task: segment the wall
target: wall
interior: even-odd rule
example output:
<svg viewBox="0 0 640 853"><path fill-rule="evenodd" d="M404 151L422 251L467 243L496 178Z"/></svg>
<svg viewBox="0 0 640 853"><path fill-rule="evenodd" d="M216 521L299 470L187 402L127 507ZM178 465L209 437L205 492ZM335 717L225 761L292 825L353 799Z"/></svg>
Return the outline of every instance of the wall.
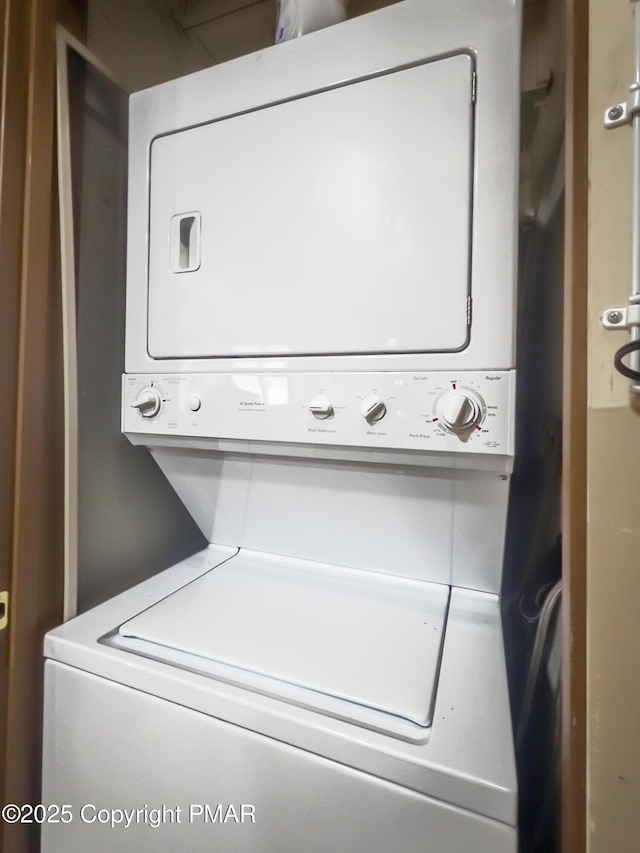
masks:
<svg viewBox="0 0 640 853"><path fill-rule="evenodd" d="M268 47L274 43L277 11L275 0L162 0L88 0L87 42L92 51L109 67L125 91L132 92ZM347 9L348 17L354 17L392 3L398 0L349 0Z"/></svg>
<svg viewBox="0 0 640 853"><path fill-rule="evenodd" d="M603 109L626 98L632 78L632 3L590 0L589 168L590 186L589 206L588 361L588 525L587 529L588 713L588 853L637 850L640 833L640 739L638 735L638 709L640 705L640 671L637 664L640 599L640 526L637 485L640 468L640 410L627 392L628 381L613 371L613 351L628 339L627 333L603 331L598 318L605 308L625 305L630 291L631 261L631 129L604 130Z"/></svg>
<svg viewBox="0 0 640 853"><path fill-rule="evenodd" d="M68 58L71 99L72 178L74 189L74 229L77 277L76 282L78 396L78 611L86 610L202 548L207 543L146 450L130 444L120 431L121 403L121 378L124 368L127 148L128 97L71 50Z"/></svg>

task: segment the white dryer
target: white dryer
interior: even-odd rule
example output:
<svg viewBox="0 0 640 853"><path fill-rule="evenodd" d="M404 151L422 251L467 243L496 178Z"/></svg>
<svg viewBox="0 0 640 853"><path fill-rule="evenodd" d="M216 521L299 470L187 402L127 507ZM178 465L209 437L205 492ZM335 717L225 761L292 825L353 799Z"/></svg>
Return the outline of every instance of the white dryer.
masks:
<svg viewBox="0 0 640 853"><path fill-rule="evenodd" d="M500 588L513 445L520 8L514 0L408 0L383 10L135 95L131 102L127 331L122 427L131 442L147 446L210 543L205 550L49 633L46 642L43 802L68 806L61 821L43 826L42 853L197 851L429 853L514 853L517 846L515 769L500 613Z"/></svg>

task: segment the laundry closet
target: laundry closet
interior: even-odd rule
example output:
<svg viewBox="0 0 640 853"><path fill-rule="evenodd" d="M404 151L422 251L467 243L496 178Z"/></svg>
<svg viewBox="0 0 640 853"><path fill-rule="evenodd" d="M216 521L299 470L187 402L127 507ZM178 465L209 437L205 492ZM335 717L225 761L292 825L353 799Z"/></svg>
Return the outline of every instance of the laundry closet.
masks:
<svg viewBox="0 0 640 853"><path fill-rule="evenodd" d="M560 175L554 172L553 117L562 105L541 58L544 26L531 23L521 84L523 7L509 0L406 0L269 47L254 43L231 59L122 97L90 64L78 70L92 125L82 139L84 163L104 152L103 176L87 178L85 205L113 225L112 240L97 240L115 279L102 305L101 265L85 249L87 292L78 278L80 461L77 570L79 615L46 636L43 801L92 804L107 817L43 828L43 852L159 849L245 851L505 851L527 849L517 829L537 818L518 808L518 792L545 785L553 815L553 785L529 759L534 702L552 731L558 659L547 654L541 687L527 675L535 618L557 577L557 386ZM102 359L95 330L101 314L116 323ZM104 181L107 212L98 210L90 180ZM164 807L168 819L155 828L147 810ZM203 808L247 818L208 820ZM126 828L117 818L129 808L141 810ZM121 265L126 197L126 272ZM547 151L536 146L546 122ZM553 765L554 737L543 736Z"/></svg>

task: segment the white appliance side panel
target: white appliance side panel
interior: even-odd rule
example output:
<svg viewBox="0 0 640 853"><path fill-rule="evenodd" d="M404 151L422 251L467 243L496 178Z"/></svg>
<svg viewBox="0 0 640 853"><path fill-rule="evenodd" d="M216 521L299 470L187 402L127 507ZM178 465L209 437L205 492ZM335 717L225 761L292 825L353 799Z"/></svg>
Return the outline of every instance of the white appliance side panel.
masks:
<svg viewBox="0 0 640 853"><path fill-rule="evenodd" d="M399 850L408 853L515 853L517 844L515 828L471 813L206 715L50 660L45 667L45 715L43 769L43 803L69 803L73 820L67 823L43 824L41 853L156 853L160 848L178 853L208 853L215 848L230 853L320 853L357 850L378 853ZM125 829L123 811L141 809ZM105 824L96 819L100 809L107 809ZM120 824L110 825L111 814ZM154 829L152 821L165 819Z"/></svg>
<svg viewBox="0 0 640 853"><path fill-rule="evenodd" d="M472 59L460 54L269 106L155 139L151 145L149 294L149 354L154 358L171 358L421 352L460 349L467 344L472 166Z"/></svg>
<svg viewBox="0 0 640 853"><path fill-rule="evenodd" d="M505 537L510 483L507 474L485 475L470 475L455 481L453 495L452 582L455 586L500 594L503 566Z"/></svg>

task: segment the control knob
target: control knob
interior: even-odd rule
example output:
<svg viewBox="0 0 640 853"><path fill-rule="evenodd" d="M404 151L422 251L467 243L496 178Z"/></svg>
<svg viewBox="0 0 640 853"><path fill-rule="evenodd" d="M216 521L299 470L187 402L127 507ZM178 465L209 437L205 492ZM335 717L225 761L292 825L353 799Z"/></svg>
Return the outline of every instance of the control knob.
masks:
<svg viewBox="0 0 640 853"><path fill-rule="evenodd" d="M146 419L152 419L158 415L162 406L162 398L159 392L154 387L148 387L140 391L136 400L131 406L137 409L141 416Z"/></svg>
<svg viewBox="0 0 640 853"><path fill-rule="evenodd" d="M312 399L308 405L308 409L315 418L319 420L324 420L330 418L334 413L334 407L330 398L323 394L319 394Z"/></svg>
<svg viewBox="0 0 640 853"><path fill-rule="evenodd" d="M379 394L371 394L364 398L361 404L360 410L362 415L369 424L372 425L383 419L387 412L387 408L386 401Z"/></svg>
<svg viewBox="0 0 640 853"><path fill-rule="evenodd" d="M463 434L469 431L479 424L483 416L483 405L477 394L465 389L461 390L449 391L440 397L437 406L437 412L440 422L445 429L456 434Z"/></svg>

